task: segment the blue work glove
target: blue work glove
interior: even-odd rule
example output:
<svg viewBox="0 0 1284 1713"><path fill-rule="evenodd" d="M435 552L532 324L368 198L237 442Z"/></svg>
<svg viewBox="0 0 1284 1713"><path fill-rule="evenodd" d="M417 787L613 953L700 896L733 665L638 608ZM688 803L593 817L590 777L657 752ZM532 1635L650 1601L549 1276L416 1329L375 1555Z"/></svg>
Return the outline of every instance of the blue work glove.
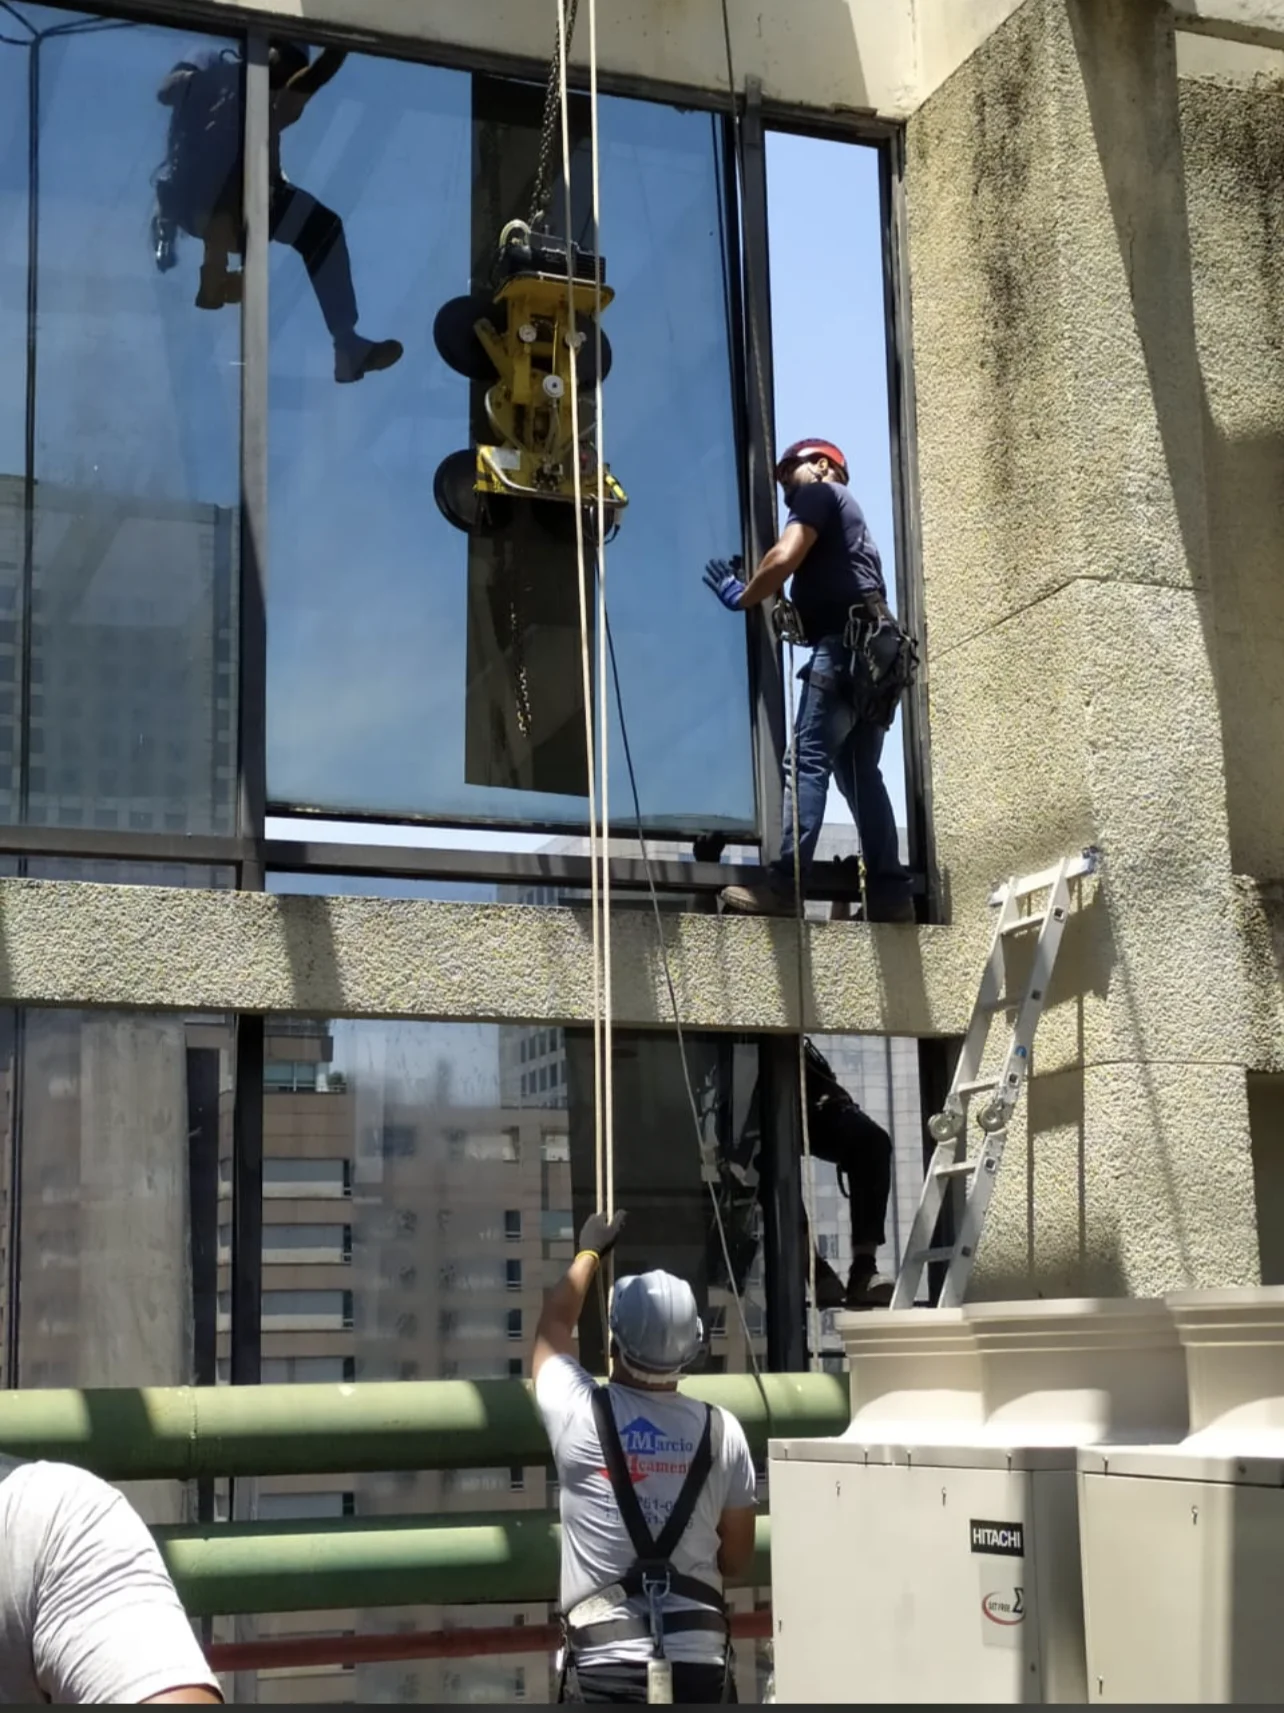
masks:
<svg viewBox="0 0 1284 1713"><path fill-rule="evenodd" d="M728 610L735 612L741 611L739 603L747 586L738 574L743 568L743 559L738 554L730 560L712 559L707 564L703 579L705 583Z"/></svg>

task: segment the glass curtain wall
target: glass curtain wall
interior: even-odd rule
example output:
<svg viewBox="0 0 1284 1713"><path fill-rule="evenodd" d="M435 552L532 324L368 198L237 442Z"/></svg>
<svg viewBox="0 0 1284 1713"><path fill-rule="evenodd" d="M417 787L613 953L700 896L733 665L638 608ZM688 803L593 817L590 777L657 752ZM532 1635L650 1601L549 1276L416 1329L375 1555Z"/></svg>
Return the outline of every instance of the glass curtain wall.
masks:
<svg viewBox="0 0 1284 1713"><path fill-rule="evenodd" d="M178 232L173 249L159 249L153 218L166 176L177 109L166 97L167 80L178 62L220 61L239 105L239 59L230 40L14 1L0 10L0 239L5 285L0 295L0 818L12 823L148 832L226 834L234 831L240 406L240 312L206 313L197 305L201 246Z"/></svg>
<svg viewBox="0 0 1284 1713"><path fill-rule="evenodd" d="M220 1163L231 1155L234 1037L231 1020L140 1012L22 1009L0 1009L0 1157L4 1210L0 1314L5 1386L31 1388L211 1384L215 1381L219 1258L216 1251ZM151 1521L179 1521L194 1497L167 1483L129 1489Z"/></svg>
<svg viewBox="0 0 1284 1713"><path fill-rule="evenodd" d="M578 1039L524 1024L453 1025L276 1019L267 1021L264 1113L263 1380L517 1379L529 1373L530 1346L544 1294L573 1257L577 1224L593 1197L591 1084L582 1092ZM632 1063L637 1078L619 1089L618 1196L632 1216L618 1250L617 1270L671 1266L692 1278L709 1331L710 1367L734 1371L748 1367L710 1229L709 1189L732 1164L733 1107L745 1109L756 1073L756 1049L688 1036L688 1051L704 1092L708 1123L701 1139L692 1130L674 1038L657 1034L621 1042L621 1067ZM543 1466L261 1480L257 1485L258 1517L383 1516L554 1508L557 1489ZM368 1665L335 1675L360 1700L550 1699L550 1660L540 1649L528 1654ZM237 1622L237 1640L352 1630L360 1634L484 1625L543 1626L552 1613L543 1606L285 1615ZM275 1674L253 1685L262 1699L313 1700L315 1680L309 1671ZM757 1233L756 1179L748 1177L728 1212L751 1237ZM603 1340L592 1304L581 1327L581 1359L600 1372ZM751 1285L751 1326L761 1333L760 1286ZM745 1644L746 1693L753 1688L753 1648ZM633 1168L643 1151L649 1159L643 1178Z"/></svg>
<svg viewBox="0 0 1284 1713"><path fill-rule="evenodd" d="M280 137L281 164L298 192L277 189L271 280L271 564L268 709L269 796L275 807L351 815L582 826L586 816L579 598L573 532L545 527L528 511L494 535L464 535L444 519L433 498L433 474L448 454L488 438L484 387L447 368L433 343L433 320L444 302L487 284L502 225L530 212L543 90L508 81L353 53ZM606 552L612 629L644 817L655 829L754 831L745 627L729 622L700 582L707 557L739 551L741 506L732 377L721 121L643 101L609 97L601 102L602 248L613 299L602 320L614 357L603 391L606 457L630 497L619 533ZM337 380L333 323L357 312L362 338L399 341L405 355L353 385ZM592 244L586 112L574 111L573 238ZM618 718L612 717L616 818L631 819ZM565 231L565 203L555 183L549 228Z"/></svg>

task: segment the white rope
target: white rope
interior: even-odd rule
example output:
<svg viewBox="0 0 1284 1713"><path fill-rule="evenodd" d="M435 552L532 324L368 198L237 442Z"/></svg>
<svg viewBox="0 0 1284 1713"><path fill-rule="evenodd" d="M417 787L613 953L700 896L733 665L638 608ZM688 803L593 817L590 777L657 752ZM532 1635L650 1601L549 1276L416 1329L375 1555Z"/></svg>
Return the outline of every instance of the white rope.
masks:
<svg viewBox="0 0 1284 1713"><path fill-rule="evenodd" d="M595 442L597 466L596 556L598 669L597 684L599 720L598 745L600 760L602 943L602 1014L605 1181L604 1207L609 1217L614 1217L615 1197L613 1103L613 1019L610 854L609 714L606 586L606 498L603 423L603 358L601 266L601 187L598 112L597 0L589 0L590 143L591 147L593 260L595 303Z"/></svg>
<svg viewBox="0 0 1284 1713"><path fill-rule="evenodd" d="M559 50L559 77L568 276L568 313L567 332L570 353L573 496L575 513L582 686L584 703L589 831L590 888L593 979L595 1209L603 1208L606 1175L603 1082L602 973L595 730L584 533L583 492L580 447L577 334L571 238L574 231L567 62L567 0L558 0Z"/></svg>

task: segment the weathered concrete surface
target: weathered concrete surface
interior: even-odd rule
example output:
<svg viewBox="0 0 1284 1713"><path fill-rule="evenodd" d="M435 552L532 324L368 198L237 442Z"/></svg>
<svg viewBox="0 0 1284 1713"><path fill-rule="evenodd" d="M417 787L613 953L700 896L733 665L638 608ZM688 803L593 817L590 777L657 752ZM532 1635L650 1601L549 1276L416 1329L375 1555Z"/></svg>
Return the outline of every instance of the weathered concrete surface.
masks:
<svg viewBox="0 0 1284 1713"><path fill-rule="evenodd" d="M826 111L865 113L892 120L907 119L1022 2L1019 0L789 0L731 0L729 15L736 78L759 77L768 100ZM186 8L180 0L138 0L141 7L168 17L188 9L198 16L279 20L295 34L309 28L355 30L375 47L394 43L428 55L546 61L557 29L553 0L488 0L487 5L461 6L457 0L203 0ZM720 0L599 0L599 61L604 72L707 93L725 90L728 78ZM1176 11L1189 27L1252 41L1284 40L1283 0L1178 0ZM571 60L583 66L588 46L588 23L583 11Z"/></svg>
<svg viewBox="0 0 1284 1713"><path fill-rule="evenodd" d="M907 164L937 845L956 921L966 932L995 870L1042 867L1062 851L1098 843L1106 866L1075 921L1036 1050L1028 1116L1036 1146L1025 1158L1025 1118L1013 1134L978 1266L979 1291L1144 1290L1255 1279L1257 1254L1245 1071L1254 1051L1247 950L1231 863L1218 662L1218 588L1205 495L1205 427L1181 155L1173 11L1158 0L1028 0L910 121Z"/></svg>
<svg viewBox="0 0 1284 1713"><path fill-rule="evenodd" d="M1284 53L1257 57L1254 82L1245 88L1211 80L1184 80L1181 89L1181 121L1189 216L1197 346L1204 391L1206 463L1216 598L1216 635L1232 860L1236 871L1265 879L1284 876L1284 793L1280 789L1279 759L1284 741L1284 373Z"/></svg>
<svg viewBox="0 0 1284 1713"><path fill-rule="evenodd" d="M422 1017L443 1020L505 1019L575 1023L592 1021L591 932L587 912L529 907L271 895L0 879L0 1001L35 1004L299 1013L327 1017ZM820 924L807 929L807 1027L822 1031L926 1035L955 1033L965 1026L978 968L965 939L951 930ZM665 918L666 947L685 1027L772 1031L799 1027L796 931L791 922L684 915ZM614 1014L620 1025L670 1027L672 1019L652 918L643 911L617 915L613 930Z"/></svg>
<svg viewBox="0 0 1284 1713"><path fill-rule="evenodd" d="M1035 1078L1012 1134L974 1277L973 1298L994 1300L1039 1295L1154 1296L1171 1289L1254 1284L1259 1280L1252 1154L1249 1147L1245 1077L1237 1065L1205 1066L1166 1062L1098 1066Z"/></svg>

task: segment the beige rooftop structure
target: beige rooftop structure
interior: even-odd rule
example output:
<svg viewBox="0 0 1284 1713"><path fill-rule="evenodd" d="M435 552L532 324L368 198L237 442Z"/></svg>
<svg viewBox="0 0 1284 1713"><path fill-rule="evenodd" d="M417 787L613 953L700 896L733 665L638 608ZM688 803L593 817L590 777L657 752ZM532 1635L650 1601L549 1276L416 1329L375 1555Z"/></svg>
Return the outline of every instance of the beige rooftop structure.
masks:
<svg viewBox="0 0 1284 1713"><path fill-rule="evenodd" d="M736 78L760 78L768 112L844 124L905 126L899 209L908 258L917 436L905 452L916 479L930 720L930 796L941 922L918 930L810 925L806 1017L790 983L792 924L676 916L666 928L684 1021L699 1028L955 1035L965 1026L985 943L989 887L1094 842L1105 868L1082 889L975 1278L977 1294L1147 1294L1284 1277L1284 762L1284 606L1280 547L1284 513L1284 5L1263 0L794 0L777 6L731 0ZM21 1003L576 1023L592 1015L584 925L566 910L0 881L4 937L0 998ZM365 45L533 63L547 54L550 9L521 0L463 8L451 0L316 0L275 6L202 5L200 18L268 16L299 32L356 29ZM720 10L713 0L601 0L602 75L647 91L718 90L727 74ZM665 1023L663 978L644 915L629 915L616 935L616 1015L624 1025Z"/></svg>

